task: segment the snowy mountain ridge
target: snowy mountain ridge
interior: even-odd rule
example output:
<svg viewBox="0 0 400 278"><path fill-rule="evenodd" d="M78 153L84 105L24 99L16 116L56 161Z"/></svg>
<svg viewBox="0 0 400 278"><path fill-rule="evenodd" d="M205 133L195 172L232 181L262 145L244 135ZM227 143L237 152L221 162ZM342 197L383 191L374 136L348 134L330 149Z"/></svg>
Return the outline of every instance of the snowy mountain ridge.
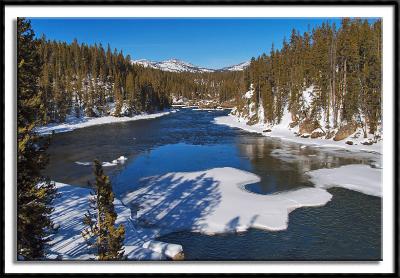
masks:
<svg viewBox="0 0 400 278"><path fill-rule="evenodd" d="M234 65L222 68L223 69L217 70L220 71L242 71L250 65L250 61L247 61Z"/></svg>
<svg viewBox="0 0 400 278"><path fill-rule="evenodd" d="M241 71L245 69L250 63L249 61L244 62L239 64L226 67L219 69L212 69L200 67L184 61L177 59L173 58L168 60L162 61L160 62L143 59L137 60L132 60L133 64L141 65L145 67L148 67L165 71L174 72L184 72L201 73L207 72L230 71Z"/></svg>

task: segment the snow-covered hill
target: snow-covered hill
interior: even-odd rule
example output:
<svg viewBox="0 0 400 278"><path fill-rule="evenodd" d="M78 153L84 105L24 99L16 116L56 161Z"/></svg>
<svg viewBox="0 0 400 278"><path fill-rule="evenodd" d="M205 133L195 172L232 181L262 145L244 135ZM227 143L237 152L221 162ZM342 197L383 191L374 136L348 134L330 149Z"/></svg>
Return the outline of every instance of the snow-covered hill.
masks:
<svg viewBox="0 0 400 278"><path fill-rule="evenodd" d="M136 60L132 61L132 63L142 65L145 67L149 67L162 70L164 71L175 72L191 72L195 73L200 72L212 72L215 70L204 68L202 68L186 62L176 59L171 59L164 61L159 62L146 60L144 59L140 59L142 60Z"/></svg>
<svg viewBox="0 0 400 278"><path fill-rule="evenodd" d="M197 66L187 62L176 59L171 59L159 62L155 61L152 61L144 59L134 60L133 59L132 63L144 66L145 67L149 67L165 71L174 72L187 72L200 73L205 72L228 71L241 71L251 63L249 61L245 62L235 65L216 70L212 69L204 68Z"/></svg>
<svg viewBox="0 0 400 278"><path fill-rule="evenodd" d="M250 65L250 61L245 61L247 62L243 62L239 64L230 66L229 67L225 67L219 70L220 71L242 71Z"/></svg>

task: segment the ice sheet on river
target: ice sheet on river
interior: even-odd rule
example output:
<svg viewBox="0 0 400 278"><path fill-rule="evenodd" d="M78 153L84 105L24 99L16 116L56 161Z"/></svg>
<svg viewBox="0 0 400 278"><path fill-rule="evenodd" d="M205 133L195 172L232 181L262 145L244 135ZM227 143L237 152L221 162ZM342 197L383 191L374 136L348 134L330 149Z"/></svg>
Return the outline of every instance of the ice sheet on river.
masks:
<svg viewBox="0 0 400 278"><path fill-rule="evenodd" d="M102 162L102 166L105 167L117 166L119 164L124 164L126 162L127 158L125 156L121 156L111 162ZM91 166L95 163L91 162L86 162L76 161L75 164L83 166Z"/></svg>
<svg viewBox="0 0 400 278"><path fill-rule="evenodd" d="M251 227L274 231L286 229L288 224L288 216L290 212L297 208L308 206L323 206L332 198L331 194L320 188L305 188L269 195L261 195L249 192L243 189L243 185L259 182L260 178L254 174L234 168L227 167L195 172L179 172L145 178L141 180L144 186L123 196L122 201L115 199L115 209L118 215L117 224L121 223L125 225L126 234L124 246L129 259L155 260L173 257L183 250L179 245L158 242L154 240L158 237L175 231L188 230L210 234L245 231ZM82 218L89 207L90 190L65 184L57 183L58 192L62 194L55 202L55 210L52 214L53 221L60 226L59 232L51 243L50 253L54 256L62 255L62 259L89 259L94 257L88 253L87 245L81 235L83 227Z"/></svg>
<svg viewBox="0 0 400 278"><path fill-rule="evenodd" d="M245 231L251 227L274 231L286 229L288 224L288 214L296 208L307 206L323 206L332 198L331 194L320 188L306 188L269 195L261 195L249 192L243 189L244 185L260 182L260 178L254 174L234 168L225 167L196 172L180 172L150 177L140 180L144 186L137 190L126 194L122 199L125 204L134 204L139 207L136 219L148 225L170 230L190 230L210 234Z"/></svg>
<svg viewBox="0 0 400 278"><path fill-rule="evenodd" d="M348 165L330 169L320 169L308 172L307 174L311 177L311 181L318 187L323 188L340 187L356 191L373 196L382 197L382 169L372 168L367 165L362 165L357 164L353 165Z"/></svg>

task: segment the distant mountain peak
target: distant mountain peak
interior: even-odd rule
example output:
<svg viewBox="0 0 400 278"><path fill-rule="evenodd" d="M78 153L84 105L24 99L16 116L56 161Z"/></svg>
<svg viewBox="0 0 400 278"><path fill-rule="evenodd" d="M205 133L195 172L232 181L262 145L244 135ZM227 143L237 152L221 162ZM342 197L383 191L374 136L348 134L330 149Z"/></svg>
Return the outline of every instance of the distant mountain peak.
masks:
<svg viewBox="0 0 400 278"><path fill-rule="evenodd" d="M205 68L197 66L185 61L175 58L171 58L164 61L158 62L145 59L133 60L132 61L133 64L136 64L165 71L174 72L191 72L196 73L207 72L230 71L240 71L245 69L250 63L249 61L244 62L239 64L214 70L214 69Z"/></svg>
<svg viewBox="0 0 400 278"><path fill-rule="evenodd" d="M188 63L186 62L185 62L179 59L175 58L171 58L165 61L171 62L182 63Z"/></svg>
<svg viewBox="0 0 400 278"><path fill-rule="evenodd" d="M222 69L219 70L222 71L242 71L250 65L250 61L247 61L234 65L222 68Z"/></svg>

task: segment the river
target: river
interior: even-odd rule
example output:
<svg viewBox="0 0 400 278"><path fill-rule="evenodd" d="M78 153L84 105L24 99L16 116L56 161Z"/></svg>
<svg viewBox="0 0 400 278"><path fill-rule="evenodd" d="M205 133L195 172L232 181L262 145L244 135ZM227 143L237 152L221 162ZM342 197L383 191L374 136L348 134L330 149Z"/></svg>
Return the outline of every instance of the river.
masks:
<svg viewBox="0 0 400 278"><path fill-rule="evenodd" d="M227 115L229 111L182 109L176 113L172 113L161 118L95 126L75 130L71 132L56 134L49 149L50 162L44 173L53 180L80 186L87 186L87 182L93 178L91 167L82 165L97 159L104 162L111 161L121 156L129 158L124 164L103 168L110 177L116 197L123 197L126 192L131 191L140 185L137 181L144 177L172 172L197 171L229 166L251 172L260 176L262 182L246 186L246 189L258 194L270 194L299 188L313 186L306 175L307 171L323 168L329 168L352 164L366 164L374 166L376 161L376 155L360 152L356 153L338 149L326 149L286 142L280 139L270 138L213 123L215 117ZM300 208L290 213L288 230L273 232L252 229L244 233L209 236L187 231L176 232L162 237L161 241L182 244L186 260L381 260L381 198L375 197L344 189L335 188L328 190L334 197L325 207ZM237 210L247 210L244 206Z"/></svg>

